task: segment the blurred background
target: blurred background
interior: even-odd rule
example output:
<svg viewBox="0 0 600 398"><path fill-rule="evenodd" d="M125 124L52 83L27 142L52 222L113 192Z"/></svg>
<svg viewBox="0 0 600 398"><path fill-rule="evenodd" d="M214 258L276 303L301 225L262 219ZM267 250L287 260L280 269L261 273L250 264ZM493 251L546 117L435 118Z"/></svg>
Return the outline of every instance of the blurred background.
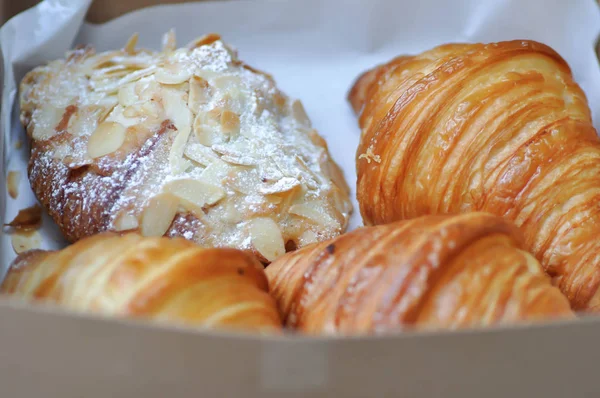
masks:
<svg viewBox="0 0 600 398"><path fill-rule="evenodd" d="M88 14L88 21L96 23L104 22L110 19L137 8L154 5L161 4L190 2L194 0L94 0ZM0 0L0 24L2 24L11 17L20 12L38 3L41 0Z"/></svg>
<svg viewBox="0 0 600 398"><path fill-rule="evenodd" d="M209 1L207 0L93 0L86 19L90 22L95 23L102 23L132 10L148 6L163 4L167 4L182 3L196 1ZM42 0L0 0L0 26L14 15L40 2ZM596 50L600 58L600 40L597 41ZM220 1L233 1L231 0L217 0ZM575 2L581 0L571 0ZM565 2L570 0L561 0Z"/></svg>

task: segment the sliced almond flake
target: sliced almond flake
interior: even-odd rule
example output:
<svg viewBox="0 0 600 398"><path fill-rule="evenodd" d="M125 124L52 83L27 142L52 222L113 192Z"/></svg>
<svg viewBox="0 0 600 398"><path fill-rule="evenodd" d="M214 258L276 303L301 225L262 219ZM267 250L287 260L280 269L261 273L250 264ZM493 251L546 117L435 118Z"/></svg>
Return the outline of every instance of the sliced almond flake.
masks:
<svg viewBox="0 0 600 398"><path fill-rule="evenodd" d="M83 167L90 165L94 163L93 159L86 156L88 154L77 154L80 156L67 155L62 158L63 163L71 170L76 170Z"/></svg>
<svg viewBox="0 0 600 398"><path fill-rule="evenodd" d="M126 107L136 104L139 100L139 98L135 91L135 83L129 83L119 88L118 95L118 101L121 106Z"/></svg>
<svg viewBox="0 0 600 398"><path fill-rule="evenodd" d="M33 132L32 137L37 140L44 140L53 136L56 132L56 128L61 121L65 112L65 108L58 108L50 104L46 104L42 107L36 108L32 116L33 124L35 126Z"/></svg>
<svg viewBox="0 0 600 398"><path fill-rule="evenodd" d="M283 200L282 197L274 195L269 195L264 198L270 203L276 205L280 204Z"/></svg>
<svg viewBox="0 0 600 398"><path fill-rule="evenodd" d="M273 101L279 112L283 113L284 110L287 103L287 98L279 91L278 91L274 94L273 99Z"/></svg>
<svg viewBox="0 0 600 398"><path fill-rule="evenodd" d="M41 246L41 237L38 231L26 231L22 232L18 232L11 234L11 241L13 249L15 253L20 254L30 250L39 249Z"/></svg>
<svg viewBox="0 0 600 398"><path fill-rule="evenodd" d="M52 153L52 158L54 159L61 160L68 159L70 155L73 151L70 145L66 144L60 144L55 147Z"/></svg>
<svg viewBox="0 0 600 398"><path fill-rule="evenodd" d="M35 205L30 207L20 210L15 218L9 223L3 225L10 227L20 230L28 230L37 229L41 226L42 222L42 210L39 205Z"/></svg>
<svg viewBox="0 0 600 398"><path fill-rule="evenodd" d="M118 78L121 78L126 75L133 72L134 70L124 65L112 65L112 66L96 70L92 73L91 78L92 81L97 84L104 84Z"/></svg>
<svg viewBox="0 0 600 398"><path fill-rule="evenodd" d="M268 166L263 169L262 172L261 177L261 181L266 182L274 182L279 180L285 177L284 175L275 164L269 163L268 162Z"/></svg>
<svg viewBox="0 0 600 398"><path fill-rule="evenodd" d="M232 167L223 162L219 161L218 162L214 162L207 166L203 171L200 177L201 180L207 183L218 186L222 186L224 180Z"/></svg>
<svg viewBox="0 0 600 398"><path fill-rule="evenodd" d="M9 195L12 199L16 199L17 198L19 193L20 173L19 171L9 171L7 177L7 190Z"/></svg>
<svg viewBox="0 0 600 398"><path fill-rule="evenodd" d="M147 101L142 104L140 108L141 112L143 115L152 119L156 119L160 116L162 109L159 103L155 101Z"/></svg>
<svg viewBox="0 0 600 398"><path fill-rule="evenodd" d="M227 109L224 109L221 115L220 122L221 129L223 133L232 136L239 133L240 127L240 119L238 114Z"/></svg>
<svg viewBox="0 0 600 398"><path fill-rule="evenodd" d="M224 137L216 127L210 125L205 123L203 118L203 114L198 114L194 120L193 129L195 135L198 141L203 145L210 147L216 144L224 142Z"/></svg>
<svg viewBox="0 0 600 398"><path fill-rule="evenodd" d="M255 91L254 95L256 99L257 100L252 103L254 109L252 113L258 118L262 117L263 113L264 113L266 108L265 101L263 97L260 93L256 92Z"/></svg>
<svg viewBox="0 0 600 398"><path fill-rule="evenodd" d="M310 120L301 101L297 100L295 100L292 104L292 114L295 120L299 123L304 126L310 126L311 124Z"/></svg>
<svg viewBox="0 0 600 398"><path fill-rule="evenodd" d="M177 212L179 204L179 199L174 195L167 193L161 193L149 199L147 206L144 209L142 214L141 233L144 236L162 236L166 233L173 221Z"/></svg>
<svg viewBox="0 0 600 398"><path fill-rule="evenodd" d="M135 55L136 51L135 50L139 38L139 34L136 32L129 38L125 45L123 50L129 55Z"/></svg>
<svg viewBox="0 0 600 398"><path fill-rule="evenodd" d="M188 106L192 112L197 113L202 105L208 104L210 97L210 87L207 81L200 77L196 76L192 76L189 81L189 89Z"/></svg>
<svg viewBox="0 0 600 398"><path fill-rule="evenodd" d="M308 128L299 128L299 131L305 134L310 138L312 143L317 146L323 148L327 148L327 143L324 138L320 135L316 129Z"/></svg>
<svg viewBox="0 0 600 398"><path fill-rule="evenodd" d="M117 81L113 81L109 84L97 84L99 83L92 84L93 88L98 92L109 93L113 93L117 92L120 87L128 83L134 82L144 77L154 73L157 68L155 65L152 65L147 68L130 73L125 76Z"/></svg>
<svg viewBox="0 0 600 398"><path fill-rule="evenodd" d="M147 68L156 62L155 58L149 54L145 53L143 49L137 49L135 55L130 55L120 56L118 55L114 56L112 60L116 63L121 64L132 70L141 70Z"/></svg>
<svg viewBox="0 0 600 398"><path fill-rule="evenodd" d="M306 196L308 191L307 187L302 184L295 187L284 195L281 196L283 200L282 201L279 206L279 211L283 214L289 214L289 208L294 204L299 203L303 203L301 202ZM272 195L268 197L273 197Z"/></svg>
<svg viewBox="0 0 600 398"><path fill-rule="evenodd" d="M225 161L232 164L246 166L253 166L258 164L260 162L258 160L246 154L247 152L243 152L238 150L234 147L226 145L221 145L217 144L212 146L212 150L221 155L221 160Z"/></svg>
<svg viewBox="0 0 600 398"><path fill-rule="evenodd" d="M219 101L224 109L227 109L238 114L243 114L248 106L248 97L241 91L236 87L230 89L228 93L222 97L223 98Z"/></svg>
<svg viewBox="0 0 600 398"><path fill-rule="evenodd" d="M223 155L220 159L224 161L230 163L234 165L247 166L253 166L257 164L257 163L256 159L246 156L239 156Z"/></svg>
<svg viewBox="0 0 600 398"><path fill-rule="evenodd" d="M180 93L176 91L168 89L162 89L162 95L163 105L165 109L166 117L172 120L177 130L177 134L173 142L169 157L169 161L172 172L176 174L184 172L189 167L189 163L185 163L183 157L184 151L191 132L192 115Z"/></svg>
<svg viewBox="0 0 600 398"><path fill-rule="evenodd" d="M113 60L118 53L113 51L114 52L109 52L102 54L97 54L96 56L86 59L85 62L84 67L87 67L91 71L95 70L104 65L108 63L114 64Z"/></svg>
<svg viewBox="0 0 600 398"><path fill-rule="evenodd" d="M175 30L171 28L163 37L162 44L162 48L163 52L171 52L175 51L177 47Z"/></svg>
<svg viewBox="0 0 600 398"><path fill-rule="evenodd" d="M296 178L284 177L275 183L269 186L264 185L259 188L259 192L266 195L288 192L294 189L295 187L300 186L300 182Z"/></svg>
<svg viewBox="0 0 600 398"><path fill-rule="evenodd" d="M226 222L230 224L237 224L243 221L244 217L242 213L237 209L234 201L228 200L222 206L222 219Z"/></svg>
<svg viewBox="0 0 600 398"><path fill-rule="evenodd" d="M239 76L231 75L222 75L214 79L213 85L218 89L222 90L226 92L232 89L235 89L241 85L241 79Z"/></svg>
<svg viewBox="0 0 600 398"><path fill-rule="evenodd" d="M175 85L183 83L189 80L192 74L190 70L184 67L183 67L181 63L174 64L170 64L158 69L154 75L157 82L168 85Z"/></svg>
<svg viewBox="0 0 600 398"><path fill-rule="evenodd" d="M333 204L336 209L347 219L349 214L352 210L352 205L349 199L347 194L342 193L343 191L334 185L328 194L328 198Z"/></svg>
<svg viewBox="0 0 600 398"><path fill-rule="evenodd" d="M332 217L337 221L337 226L338 224L341 228L345 228L347 227L348 219L348 215L341 212L335 207L334 206L331 210Z"/></svg>
<svg viewBox="0 0 600 398"><path fill-rule="evenodd" d="M225 142L226 138L220 130L220 120L222 112L221 108L215 108L208 112L201 112L196 115L193 126L195 135L200 143L206 146L211 146Z"/></svg>
<svg viewBox="0 0 600 398"><path fill-rule="evenodd" d="M89 157L93 159L107 155L114 152L120 148L125 141L126 129L123 125L115 122L102 122L96 129L89 138L87 145L87 152Z"/></svg>
<svg viewBox="0 0 600 398"><path fill-rule="evenodd" d="M299 174L291 170L290 169L289 165L282 160L280 156L267 155L269 156L268 157L271 162L283 176L290 177L297 177Z"/></svg>
<svg viewBox="0 0 600 398"><path fill-rule="evenodd" d="M186 45L186 49L187 48L191 50L202 46L211 44L216 41L221 40L221 36L215 33L209 33L192 41Z"/></svg>
<svg viewBox="0 0 600 398"><path fill-rule="evenodd" d="M318 236L314 231L310 230L306 230L300 235L299 240L300 246L302 247L313 243L318 242Z"/></svg>
<svg viewBox="0 0 600 398"><path fill-rule="evenodd" d="M144 116L144 114L140 107L139 107L135 105L133 105L126 107L123 111L123 116L127 117L128 118L134 118Z"/></svg>
<svg viewBox="0 0 600 398"><path fill-rule="evenodd" d="M217 77L222 75L222 72L217 71L203 68L204 69L197 69L194 71L194 75L198 77L202 78L208 81L210 81Z"/></svg>
<svg viewBox="0 0 600 398"><path fill-rule="evenodd" d="M243 213L246 219L257 217L268 217L272 215L277 216L278 204L273 201L267 199L269 198L259 195L247 195L245 199L245 204L243 208Z"/></svg>
<svg viewBox="0 0 600 398"><path fill-rule="evenodd" d="M220 126L220 122L222 114L224 110L225 109L218 107L216 107L212 109L205 113L207 123L208 123L214 126Z"/></svg>
<svg viewBox="0 0 600 398"><path fill-rule="evenodd" d="M304 160L297 155L296 154L295 159L300 167L301 174L304 179L305 184L311 189L318 189L318 182L325 183L327 182L322 180L324 179L312 171L304 161Z"/></svg>
<svg viewBox="0 0 600 398"><path fill-rule="evenodd" d="M126 128L134 126L143 123L143 117L141 112L140 116L136 117L130 116L134 113L127 112L128 117L125 114L125 108L119 105L117 105L106 119L105 119L104 123L118 123Z"/></svg>
<svg viewBox="0 0 600 398"><path fill-rule="evenodd" d="M259 184L261 183L256 169L250 169L246 167L238 166L232 166L230 169L226 177L224 178L223 183L225 186L245 195L256 195Z"/></svg>
<svg viewBox="0 0 600 398"><path fill-rule="evenodd" d="M138 97L140 101L148 101L155 100L160 98L161 91L161 87L159 83L154 80L153 77L144 77L134 83L135 88L134 89L135 93Z"/></svg>
<svg viewBox="0 0 600 398"><path fill-rule="evenodd" d="M225 197L225 191L220 187L203 181L192 179L181 179L171 181L165 185L164 190L178 197L182 206L188 210L199 214L203 213L202 209L206 206L212 205L216 203L220 200Z"/></svg>
<svg viewBox="0 0 600 398"><path fill-rule="evenodd" d="M271 262L284 254L285 254L285 246L281 231L277 223L270 218L264 217L249 220L249 231L252 244L258 253L259 253L267 260Z"/></svg>
<svg viewBox="0 0 600 398"><path fill-rule="evenodd" d="M96 113L97 117L97 124L99 124L105 121L113 111L117 104L116 100L115 103L105 107L99 107Z"/></svg>
<svg viewBox="0 0 600 398"><path fill-rule="evenodd" d="M100 114L112 110L118 103L118 95L108 95L104 93L91 93L87 99L88 104L87 109L92 110L94 114ZM80 110L86 109L85 105L81 105Z"/></svg>
<svg viewBox="0 0 600 398"><path fill-rule="evenodd" d="M216 161L220 160L218 156L209 148L201 144L191 143L186 146L184 153L186 157L203 166L207 166Z"/></svg>
<svg viewBox="0 0 600 398"><path fill-rule="evenodd" d="M324 212L317 209L318 205L299 204L295 204L289 207L288 213L296 215L302 217L311 221L319 225L325 226L329 227L334 226L338 229L340 227L339 223L335 220L328 214Z"/></svg>
<svg viewBox="0 0 600 398"><path fill-rule="evenodd" d="M126 213L122 213L116 217L114 223L113 221L114 230L118 232L125 231L136 230L139 226L139 222L136 216L132 214Z"/></svg>
<svg viewBox="0 0 600 398"><path fill-rule="evenodd" d="M330 177L334 184L343 192L348 196L350 192L350 189L345 179L344 174L342 170L333 160L329 159L327 163L327 170Z"/></svg>

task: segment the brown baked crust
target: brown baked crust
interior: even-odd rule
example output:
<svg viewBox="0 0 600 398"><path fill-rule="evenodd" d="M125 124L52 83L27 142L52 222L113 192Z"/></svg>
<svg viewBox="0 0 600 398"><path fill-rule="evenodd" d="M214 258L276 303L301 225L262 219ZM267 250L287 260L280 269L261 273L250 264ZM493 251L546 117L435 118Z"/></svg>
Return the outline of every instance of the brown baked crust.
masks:
<svg viewBox="0 0 600 398"><path fill-rule="evenodd" d="M13 262L0 289L0 293L27 300L40 301L58 305L71 310L89 312L107 315L149 319L201 327L248 330L277 333L281 328L281 321L275 303L268 293L268 283L261 264L253 256L238 250L202 248L182 238L145 238L135 234L118 235L111 233L103 233L82 240L62 250L54 252L37 250L23 253Z"/></svg>
<svg viewBox="0 0 600 398"><path fill-rule="evenodd" d="M378 333L409 329L427 329L476 327L497 324L537 321L550 318L573 318L568 301L550 281L535 258L522 249L523 239L516 227L503 219L486 213L468 213L455 216L427 216L380 226L360 228L330 241L317 244L286 255L271 264L266 270L273 296L277 301L286 326L308 333L331 333L335 334Z"/></svg>
<svg viewBox="0 0 600 398"><path fill-rule="evenodd" d="M576 310L600 310L600 227L600 140L592 124L590 111L584 93L574 81L567 63L552 48L533 41L511 41L491 44L451 44L442 46L415 56L401 57L368 73L376 78L357 80L349 99L360 112L361 140L357 153L358 200L365 224L375 225L430 214L452 214L471 211L487 211L514 221L524 232L528 246Z"/></svg>

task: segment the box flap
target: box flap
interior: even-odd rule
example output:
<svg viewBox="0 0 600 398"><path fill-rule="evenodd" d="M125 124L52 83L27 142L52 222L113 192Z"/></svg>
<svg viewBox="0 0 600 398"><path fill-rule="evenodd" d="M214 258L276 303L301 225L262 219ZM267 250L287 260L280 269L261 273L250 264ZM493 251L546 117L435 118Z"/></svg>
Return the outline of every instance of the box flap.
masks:
<svg viewBox="0 0 600 398"><path fill-rule="evenodd" d="M12 398L45 396L54 397L238 397L375 397L396 396L411 397L478 398L535 397L556 398L597 396L600 391L595 366L600 355L600 347L597 342L600 331L600 321L594 320L527 327L446 333L410 334L378 338L332 338L282 337L276 339L159 327L131 321L107 320L85 315L73 315L37 306L31 307L0 301L0 338L1 344L0 380L3 396Z"/></svg>

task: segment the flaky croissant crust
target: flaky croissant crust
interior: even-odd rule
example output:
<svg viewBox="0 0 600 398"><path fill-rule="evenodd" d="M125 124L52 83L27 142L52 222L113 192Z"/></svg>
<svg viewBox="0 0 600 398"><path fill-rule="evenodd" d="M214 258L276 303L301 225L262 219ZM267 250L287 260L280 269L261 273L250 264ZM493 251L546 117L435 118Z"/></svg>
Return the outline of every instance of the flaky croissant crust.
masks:
<svg viewBox="0 0 600 398"><path fill-rule="evenodd" d="M159 321L206 327L229 328L263 331L276 331L282 326L275 303L268 293L268 283L261 264L251 255L232 249L212 249L202 248L182 238L144 238L136 234L119 235L104 233L80 241L62 250L54 252L37 250L24 253L15 260L0 288L0 292L24 299L50 302L72 310L117 316L147 318Z"/></svg>
<svg viewBox="0 0 600 398"><path fill-rule="evenodd" d="M568 301L551 283L534 257L522 249L522 237L516 227L500 218L484 213L469 213L456 216L428 216L381 226L361 228L337 238L290 253L268 266L266 271L271 287L287 326L308 333L376 333L408 328L457 328L572 316Z"/></svg>
<svg viewBox="0 0 600 398"><path fill-rule="evenodd" d="M359 113L362 136L357 153L358 199L365 224L374 225L429 214L487 211L513 221L523 230L527 245L568 298L575 309L597 310L600 306L598 290L600 281L600 193L600 141L593 126L585 95L573 79L568 64L554 51L545 45L530 41L511 41L491 44L453 44L441 46L416 56L399 57L362 75L353 87L349 97L355 111Z"/></svg>

